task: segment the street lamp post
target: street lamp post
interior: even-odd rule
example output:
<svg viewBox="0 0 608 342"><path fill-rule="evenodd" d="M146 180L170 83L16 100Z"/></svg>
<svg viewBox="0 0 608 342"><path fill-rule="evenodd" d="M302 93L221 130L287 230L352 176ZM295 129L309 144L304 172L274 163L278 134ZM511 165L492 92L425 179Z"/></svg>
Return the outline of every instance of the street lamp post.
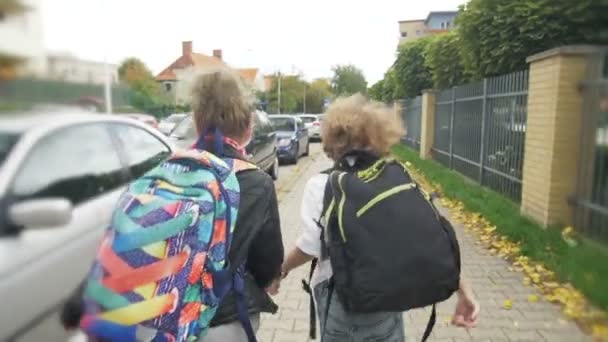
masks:
<svg viewBox="0 0 608 342"><path fill-rule="evenodd" d="M278 75L278 108L277 110L278 114L281 114L281 73L279 70Z"/></svg>

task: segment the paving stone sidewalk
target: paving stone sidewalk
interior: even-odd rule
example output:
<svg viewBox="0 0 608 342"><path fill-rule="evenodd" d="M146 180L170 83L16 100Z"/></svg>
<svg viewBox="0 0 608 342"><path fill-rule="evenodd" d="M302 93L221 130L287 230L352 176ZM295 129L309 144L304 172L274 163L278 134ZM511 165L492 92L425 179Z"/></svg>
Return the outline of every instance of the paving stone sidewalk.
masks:
<svg viewBox="0 0 608 342"><path fill-rule="evenodd" d="M437 323L429 341L562 341L566 342L593 341L590 337L583 334L576 324L564 318L558 306L546 302L528 303L528 296L537 293L535 289L522 284L522 274L508 270L509 264L500 258L491 255L483 248L475 244L475 237L465 232L462 226L456 225L462 252L463 274L471 281L482 308L479 326L469 331L448 325L454 307L455 297L437 306L438 314ZM280 294L275 298L281 309L276 315L263 315L259 335L260 342L277 342L308 341L309 311L309 299L301 287L301 280L307 277L308 267L303 267L292 272L282 284ZM284 242L287 250L292 248L298 234L299 226L299 211L302 191L307 179L329 166L329 161L316 150L306 165L303 160L298 176L279 190L280 206ZM428 308L404 313L407 341L419 341L429 316ZM510 310L503 309L503 303L506 298L512 300L513 304Z"/></svg>

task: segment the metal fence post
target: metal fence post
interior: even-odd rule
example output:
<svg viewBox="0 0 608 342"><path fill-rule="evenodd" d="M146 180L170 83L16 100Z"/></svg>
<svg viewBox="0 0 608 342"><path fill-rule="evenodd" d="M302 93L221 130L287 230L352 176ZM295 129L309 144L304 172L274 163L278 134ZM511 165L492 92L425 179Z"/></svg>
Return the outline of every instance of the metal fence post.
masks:
<svg viewBox="0 0 608 342"><path fill-rule="evenodd" d="M456 87L452 87L451 111L450 116L450 126L449 130L450 134L449 147L449 163L450 169L453 169L453 149L454 131L454 127L455 105L455 91Z"/></svg>
<svg viewBox="0 0 608 342"><path fill-rule="evenodd" d="M481 138L479 166L479 182L482 186L483 184L484 164L484 160L486 144L486 132L485 127L488 114L487 112L488 90L488 79L484 77L483 84L483 95L482 110L481 133Z"/></svg>

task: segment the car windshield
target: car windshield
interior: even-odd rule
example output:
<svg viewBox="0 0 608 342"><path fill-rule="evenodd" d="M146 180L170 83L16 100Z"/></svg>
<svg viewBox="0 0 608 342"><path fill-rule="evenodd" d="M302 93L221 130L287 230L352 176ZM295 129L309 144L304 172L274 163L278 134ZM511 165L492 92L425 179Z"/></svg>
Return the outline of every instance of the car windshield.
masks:
<svg viewBox="0 0 608 342"><path fill-rule="evenodd" d="M316 121L316 117L312 116L302 116L300 117L304 123L312 123Z"/></svg>
<svg viewBox="0 0 608 342"><path fill-rule="evenodd" d="M183 138L191 138L196 137L196 132L193 121L191 117L188 117L179 123L171 134L173 137L185 139Z"/></svg>
<svg viewBox="0 0 608 342"><path fill-rule="evenodd" d="M2 165L8 156L12 149L19 139L19 134L6 132L0 132L0 166Z"/></svg>
<svg viewBox="0 0 608 342"><path fill-rule="evenodd" d="M295 121L293 118L281 117L271 117L270 120L273 127L276 131L295 131Z"/></svg>

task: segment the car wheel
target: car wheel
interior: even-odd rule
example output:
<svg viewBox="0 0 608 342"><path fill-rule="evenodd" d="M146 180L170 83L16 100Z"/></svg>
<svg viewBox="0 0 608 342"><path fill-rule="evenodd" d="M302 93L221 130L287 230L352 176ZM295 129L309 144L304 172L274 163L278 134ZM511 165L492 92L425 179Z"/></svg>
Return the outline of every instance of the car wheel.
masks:
<svg viewBox="0 0 608 342"><path fill-rule="evenodd" d="M279 176L279 160L277 156L276 158L275 156L274 161L269 171L269 174L273 180L277 180Z"/></svg>
<svg viewBox="0 0 608 342"><path fill-rule="evenodd" d="M310 152L310 143L308 142L307 141L305 153L304 152L303 156L309 156Z"/></svg>
<svg viewBox="0 0 608 342"><path fill-rule="evenodd" d="M294 153L291 159L292 164L297 164L299 156L300 151L299 149L299 145L300 144L296 145L294 149Z"/></svg>

